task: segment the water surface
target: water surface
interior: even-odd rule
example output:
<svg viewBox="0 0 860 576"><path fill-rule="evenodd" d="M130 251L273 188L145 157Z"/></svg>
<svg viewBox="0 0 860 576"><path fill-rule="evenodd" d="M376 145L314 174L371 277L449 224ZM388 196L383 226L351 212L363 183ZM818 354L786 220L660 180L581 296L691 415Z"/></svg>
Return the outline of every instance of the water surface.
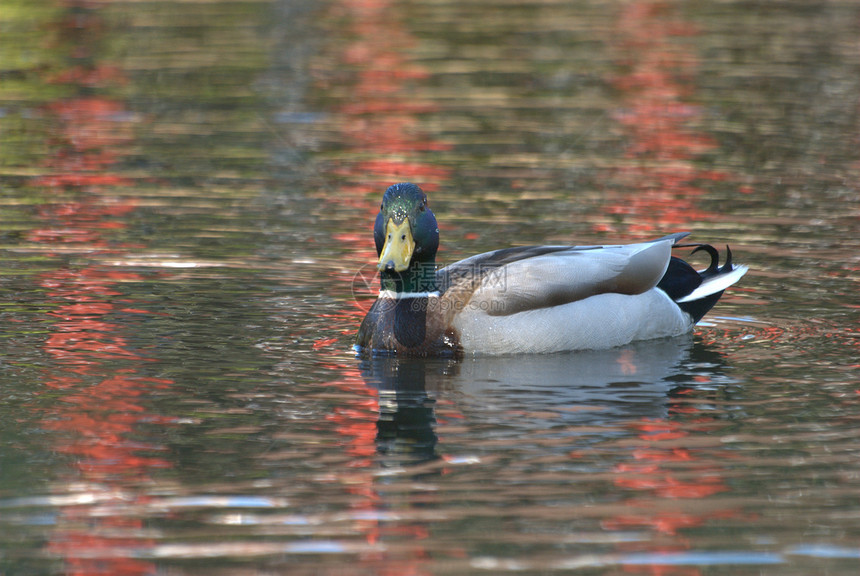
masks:
<svg viewBox="0 0 860 576"><path fill-rule="evenodd" d="M783 3L380 1L110 2L5 1L0 16L0 568L3 574L680 574L854 574L860 561L858 314L860 9L855 2ZM442 226L442 263L512 244L636 241L678 230L694 230L694 240L731 245L736 259L752 268L688 338L642 343L608 351L529 357L360 361L350 347L359 322L374 296L372 222L386 185L412 180L426 189Z"/></svg>

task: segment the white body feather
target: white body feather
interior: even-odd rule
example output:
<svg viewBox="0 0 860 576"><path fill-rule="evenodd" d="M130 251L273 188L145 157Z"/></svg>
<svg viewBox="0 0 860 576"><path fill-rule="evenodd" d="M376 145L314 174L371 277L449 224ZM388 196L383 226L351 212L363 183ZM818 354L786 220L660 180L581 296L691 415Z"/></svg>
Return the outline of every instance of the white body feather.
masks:
<svg viewBox="0 0 860 576"><path fill-rule="evenodd" d="M601 349L624 345L632 341L676 336L689 332L693 326L692 318L684 312L661 289L653 288L642 294L628 295L611 293L598 295L558 306L529 310L509 315L491 315L479 307L468 306L454 318L454 328L459 331L461 345L466 353L494 355L524 353L543 353L570 350Z"/></svg>

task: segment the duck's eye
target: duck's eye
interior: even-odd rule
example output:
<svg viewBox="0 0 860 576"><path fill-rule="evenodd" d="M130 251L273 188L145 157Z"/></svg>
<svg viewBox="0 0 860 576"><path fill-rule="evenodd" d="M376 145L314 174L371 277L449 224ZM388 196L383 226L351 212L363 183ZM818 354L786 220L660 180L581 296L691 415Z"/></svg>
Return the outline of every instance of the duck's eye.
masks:
<svg viewBox="0 0 860 576"><path fill-rule="evenodd" d="M404 233L401 237L401 240L404 241L405 241L406 237L406 236Z"/></svg>
<svg viewBox="0 0 860 576"><path fill-rule="evenodd" d="M390 240L392 236L390 233L389 233L387 237L388 240Z"/></svg>

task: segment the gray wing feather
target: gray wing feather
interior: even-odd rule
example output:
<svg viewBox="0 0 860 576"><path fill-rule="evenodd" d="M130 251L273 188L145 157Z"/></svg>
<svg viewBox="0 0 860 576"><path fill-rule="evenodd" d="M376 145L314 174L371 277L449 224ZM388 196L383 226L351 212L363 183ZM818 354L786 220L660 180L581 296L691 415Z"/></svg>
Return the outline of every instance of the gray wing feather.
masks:
<svg viewBox="0 0 860 576"><path fill-rule="evenodd" d="M671 256L671 247L676 238L667 237L653 242L618 246L596 247L533 247L495 251L467 259L440 271L447 282L460 282L468 276L474 284L475 289L469 302L472 307L487 311L490 315L506 315L528 310L559 305L604 293L639 294L655 287L665 272Z"/></svg>

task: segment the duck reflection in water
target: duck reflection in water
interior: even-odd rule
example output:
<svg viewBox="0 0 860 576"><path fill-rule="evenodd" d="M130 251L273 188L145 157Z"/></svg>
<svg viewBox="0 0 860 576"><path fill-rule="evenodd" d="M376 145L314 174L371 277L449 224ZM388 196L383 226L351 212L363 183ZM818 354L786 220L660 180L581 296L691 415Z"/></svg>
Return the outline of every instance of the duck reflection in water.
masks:
<svg viewBox="0 0 860 576"><path fill-rule="evenodd" d="M362 375L368 385L378 390L379 416L377 424L377 450L394 464L406 460L413 463L435 459L437 445L435 406L436 400L446 378L457 371L457 361L452 359L398 358L391 355L364 359L360 366Z"/></svg>
<svg viewBox="0 0 860 576"><path fill-rule="evenodd" d="M379 408L377 447L385 464L412 464L437 458L436 409L437 399L445 397L452 402L450 409L459 413L471 423L484 422L494 427L494 436L548 429L557 426L583 426L606 427L608 434L616 434L618 425L634 420L667 418L671 396L704 381L720 383L720 355L690 336L635 343L616 349L540 355L521 355L467 358L463 360L382 356L362 360L360 366L365 383L378 390Z"/></svg>

